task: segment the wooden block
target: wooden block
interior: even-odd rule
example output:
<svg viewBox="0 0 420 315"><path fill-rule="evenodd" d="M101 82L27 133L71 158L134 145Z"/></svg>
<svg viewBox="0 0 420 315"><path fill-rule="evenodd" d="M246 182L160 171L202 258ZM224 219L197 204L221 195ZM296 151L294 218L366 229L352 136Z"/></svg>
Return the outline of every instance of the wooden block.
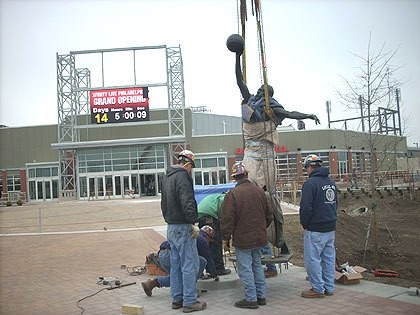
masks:
<svg viewBox="0 0 420 315"><path fill-rule="evenodd" d="M122 314L125 315L142 315L144 314L144 310L143 306L128 304L126 304L122 306Z"/></svg>
<svg viewBox="0 0 420 315"><path fill-rule="evenodd" d="M156 265L154 264L146 264L147 273L150 275L165 276L168 274L165 272Z"/></svg>

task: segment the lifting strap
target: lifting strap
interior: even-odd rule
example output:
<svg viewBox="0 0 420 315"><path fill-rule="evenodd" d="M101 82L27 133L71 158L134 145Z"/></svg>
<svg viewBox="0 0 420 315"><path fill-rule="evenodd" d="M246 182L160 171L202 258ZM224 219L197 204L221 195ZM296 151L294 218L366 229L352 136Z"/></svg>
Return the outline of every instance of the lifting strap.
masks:
<svg viewBox="0 0 420 315"><path fill-rule="evenodd" d="M276 126L280 124L279 123L270 105L270 98L268 92L268 85L267 70L265 58L265 53L264 40L262 26L262 18L260 0L254 0L255 9L257 26L259 43L261 63L261 68L263 76L264 88L264 94L265 102L264 111L273 122Z"/></svg>

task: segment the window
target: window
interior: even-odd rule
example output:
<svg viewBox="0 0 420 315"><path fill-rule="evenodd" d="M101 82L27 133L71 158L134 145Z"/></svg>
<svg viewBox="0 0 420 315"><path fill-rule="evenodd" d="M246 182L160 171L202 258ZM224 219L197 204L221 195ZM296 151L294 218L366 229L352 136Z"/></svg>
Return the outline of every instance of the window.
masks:
<svg viewBox="0 0 420 315"><path fill-rule="evenodd" d="M217 159L215 158L207 158L202 160L202 167L205 168L213 167L217 167Z"/></svg>
<svg viewBox="0 0 420 315"><path fill-rule="evenodd" d="M195 171L194 169L194 173L195 183L197 185L201 185L203 184L202 179L202 172L198 171Z"/></svg>
<svg viewBox="0 0 420 315"><path fill-rule="evenodd" d="M57 177L58 175L58 167L56 166L44 166L32 165L28 167L28 179L33 179L43 177Z"/></svg>
<svg viewBox="0 0 420 315"><path fill-rule="evenodd" d="M9 192L16 191L20 191L21 189L20 176L18 175L8 175L7 178L7 191Z"/></svg>
<svg viewBox="0 0 420 315"><path fill-rule="evenodd" d="M355 170L359 172L363 172L363 153L361 152L353 152L352 154L353 166L353 170Z"/></svg>
<svg viewBox="0 0 420 315"><path fill-rule="evenodd" d="M36 177L50 177L51 175L51 169L49 168L37 168L36 171Z"/></svg>
<svg viewBox="0 0 420 315"><path fill-rule="evenodd" d="M322 166L328 168L330 167L329 158L329 152L304 152L306 153L302 153L302 167L304 164L304 160L308 154L316 154L322 161ZM305 176L307 176L307 173L305 169L303 169L303 173L301 173Z"/></svg>
<svg viewBox="0 0 420 315"><path fill-rule="evenodd" d="M121 171L164 168L164 150L163 145L137 145L139 146L92 149L88 149L80 152L78 161L79 173L87 173Z"/></svg>
<svg viewBox="0 0 420 315"><path fill-rule="evenodd" d="M221 154L217 154L209 156L203 157L196 157L195 161L194 176L194 185L212 185L225 184L227 181L227 167L226 169L227 161L226 156Z"/></svg>
<svg viewBox="0 0 420 315"><path fill-rule="evenodd" d="M276 167L277 178L280 180L290 180L294 178L298 177L297 162L297 154L291 154L285 153L287 154L278 154L275 159Z"/></svg>

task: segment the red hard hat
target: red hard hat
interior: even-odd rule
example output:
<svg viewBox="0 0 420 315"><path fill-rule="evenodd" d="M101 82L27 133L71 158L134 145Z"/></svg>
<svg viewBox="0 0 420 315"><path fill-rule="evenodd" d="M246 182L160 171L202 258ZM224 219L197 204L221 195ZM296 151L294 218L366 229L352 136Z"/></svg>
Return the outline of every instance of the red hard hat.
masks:
<svg viewBox="0 0 420 315"><path fill-rule="evenodd" d="M230 176L235 177L241 175L247 175L248 173L248 172L245 167L243 163L241 162L236 162L232 167L232 175Z"/></svg>
<svg viewBox="0 0 420 315"><path fill-rule="evenodd" d="M206 225L202 227L201 226L201 231L202 231L207 234L207 237L208 235L210 241L213 241L214 240L215 232L213 228L210 226Z"/></svg>
<svg viewBox="0 0 420 315"><path fill-rule="evenodd" d="M323 161L316 155L315 154L311 154L306 157L305 156L304 163L304 168L306 168L310 165L314 166L317 165L321 165Z"/></svg>
<svg viewBox="0 0 420 315"><path fill-rule="evenodd" d="M178 155L178 161L182 160L186 160L191 163L194 168L195 166L195 156L193 152L189 150L182 150Z"/></svg>

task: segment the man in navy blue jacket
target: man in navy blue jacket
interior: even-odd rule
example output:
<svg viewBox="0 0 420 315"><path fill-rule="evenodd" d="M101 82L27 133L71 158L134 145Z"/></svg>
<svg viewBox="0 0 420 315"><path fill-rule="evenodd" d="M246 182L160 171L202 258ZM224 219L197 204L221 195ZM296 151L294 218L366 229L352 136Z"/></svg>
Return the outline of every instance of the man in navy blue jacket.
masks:
<svg viewBox="0 0 420 315"><path fill-rule="evenodd" d="M321 166L322 161L317 155L311 154L305 158L304 165L309 177L302 187L302 195L300 205L300 222L304 230L304 260L309 282L311 283L311 289L302 292L301 296L307 298L320 298L333 295L334 289L335 261L335 231L336 227L338 202L337 197L337 188L334 181L329 176L329 169Z"/></svg>

